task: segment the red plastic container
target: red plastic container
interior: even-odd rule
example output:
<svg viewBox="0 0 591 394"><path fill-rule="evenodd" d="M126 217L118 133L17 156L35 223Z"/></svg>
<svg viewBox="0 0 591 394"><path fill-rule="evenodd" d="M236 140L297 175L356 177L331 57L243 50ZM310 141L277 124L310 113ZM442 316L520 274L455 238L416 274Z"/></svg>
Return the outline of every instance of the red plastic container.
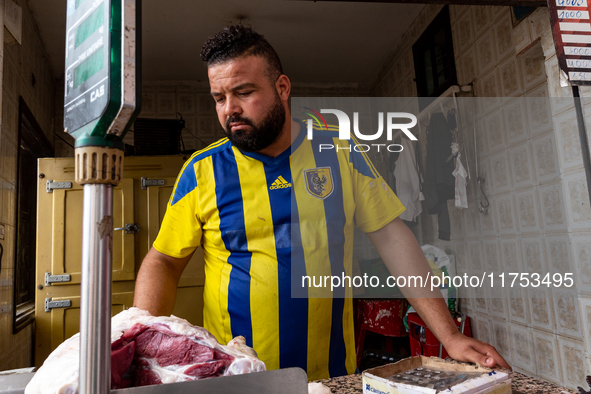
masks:
<svg viewBox="0 0 591 394"><path fill-rule="evenodd" d="M417 313L413 312L408 314L409 336L411 351L411 356L416 356L420 355L429 356L439 356L439 341L422 320ZM464 334L471 338L470 320L467 316L464 328ZM450 357L444 347L441 354L443 359ZM462 324L457 319L453 319L459 330ZM425 331L421 336L421 327ZM421 337L424 337L424 343L421 343Z"/></svg>
<svg viewBox="0 0 591 394"><path fill-rule="evenodd" d="M408 308L408 302L404 299L400 300L357 300L357 307L356 340L357 363L358 367L360 366L363 350L365 336L367 331L383 335L389 337L403 337L408 335L404 327L403 318ZM386 347L386 351L391 352L391 340Z"/></svg>

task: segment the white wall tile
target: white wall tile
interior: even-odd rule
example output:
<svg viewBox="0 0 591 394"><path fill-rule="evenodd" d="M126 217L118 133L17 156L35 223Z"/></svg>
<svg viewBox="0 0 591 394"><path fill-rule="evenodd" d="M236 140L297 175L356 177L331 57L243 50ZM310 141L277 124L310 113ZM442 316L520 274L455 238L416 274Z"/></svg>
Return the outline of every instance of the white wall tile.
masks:
<svg viewBox="0 0 591 394"><path fill-rule="evenodd" d="M493 69L498 63L498 58L496 50L495 36L492 34L494 30L489 30L484 34L478 35L474 46L477 59L477 68L476 70L477 76L481 77Z"/></svg>
<svg viewBox="0 0 591 394"><path fill-rule="evenodd" d="M492 187L495 195L502 193L513 191L512 176L509 161L508 151L505 150L490 156L490 167L493 183Z"/></svg>
<svg viewBox="0 0 591 394"><path fill-rule="evenodd" d="M177 107L179 112L184 115L189 113L191 114L195 113L195 97L193 93L183 93L177 95L178 102Z"/></svg>
<svg viewBox="0 0 591 394"><path fill-rule="evenodd" d="M521 248L523 255L523 262L524 272L527 272L531 274L536 273L543 276L548 272L546 257L546 252L544 238L540 236L536 237L533 236L529 237L521 237Z"/></svg>
<svg viewBox="0 0 591 394"><path fill-rule="evenodd" d="M564 87L560 85L559 70L558 61L556 55L545 61L546 72L548 79L548 87L549 97L551 97L550 103L554 114L558 114L574 106L574 101L572 98L572 89L570 86Z"/></svg>
<svg viewBox="0 0 591 394"><path fill-rule="evenodd" d="M475 37L479 37L490 33L486 30L490 27L493 20L491 13L491 10L487 7L476 6L474 7L469 7L472 14L472 18L474 22L474 27Z"/></svg>
<svg viewBox="0 0 591 394"><path fill-rule="evenodd" d="M174 93L167 93L161 92L163 93L158 93L157 98L157 106L158 114L162 116L168 116L173 115L177 112L176 107L175 97Z"/></svg>
<svg viewBox="0 0 591 394"><path fill-rule="evenodd" d="M482 272L483 268L481 249L480 241L472 241L467 243L467 248L469 259L468 268L468 272L477 275Z"/></svg>
<svg viewBox="0 0 591 394"><path fill-rule="evenodd" d="M480 314L478 314L473 318L474 325L477 329L475 330L474 337L479 340L488 343L492 343L494 338L494 334L495 333L491 332L492 325L488 316Z"/></svg>
<svg viewBox="0 0 591 394"><path fill-rule="evenodd" d="M483 258L484 264L485 264L483 268L487 271L498 273L503 271L503 266L500 261L499 257L499 253L498 240L495 238L487 238L482 242Z"/></svg>
<svg viewBox="0 0 591 394"><path fill-rule="evenodd" d="M533 158L531 141L527 141L520 144L511 146L509 149L510 165L514 188L519 189L534 186L536 182L535 177L535 170L533 164Z"/></svg>
<svg viewBox="0 0 591 394"><path fill-rule="evenodd" d="M521 245L519 238L513 237L501 237L500 240L501 260L503 263L504 268L504 272L523 272L523 269Z"/></svg>
<svg viewBox="0 0 591 394"><path fill-rule="evenodd" d="M583 340L582 330L580 316L579 304L576 292L565 289L557 289L552 289L555 306L557 333L562 337L569 337L581 341Z"/></svg>
<svg viewBox="0 0 591 394"><path fill-rule="evenodd" d="M515 219L519 221L519 228L522 234L530 232L539 234L543 227L543 222L540 217L540 209L537 190L533 187L515 192L516 202L518 217Z"/></svg>
<svg viewBox="0 0 591 394"><path fill-rule="evenodd" d="M524 53L518 57L523 75L524 87L526 91L537 87L546 81L545 60L542 49L540 44L534 45Z"/></svg>
<svg viewBox="0 0 591 394"><path fill-rule="evenodd" d="M579 229L583 230L587 229L591 229L591 209L586 177L584 170L581 169L562 175L565 194L567 216L568 216L570 229Z"/></svg>
<svg viewBox="0 0 591 394"><path fill-rule="evenodd" d="M477 95L480 99L476 102L480 105L478 109L480 115L484 115L496 110L499 106L501 102L501 86L499 81L500 79L498 69L496 67L491 70L485 75L479 74L480 77L477 81L475 90ZM479 52L475 50L476 53L480 56Z"/></svg>
<svg viewBox="0 0 591 394"><path fill-rule="evenodd" d="M464 242L455 242L453 248L453 254L455 255L456 263L456 271L457 275L467 273L469 270L469 258L465 250L466 246Z"/></svg>
<svg viewBox="0 0 591 394"><path fill-rule="evenodd" d="M577 280L578 290L591 293L591 234L587 233L572 233L571 238L573 244L574 258L576 270L574 274ZM586 327L591 329L591 325Z"/></svg>
<svg viewBox="0 0 591 394"><path fill-rule="evenodd" d="M508 300L507 298L509 317L510 321L525 325L530 324L529 298L527 296L526 290L518 285L518 280L516 280L514 285L507 290ZM506 272L505 279L505 285L509 287L514 277L508 274L511 272Z"/></svg>
<svg viewBox="0 0 591 394"><path fill-rule="evenodd" d="M495 212L495 198L487 192L487 197L489 202L489 206L486 215L482 214L479 216L480 220L480 224L483 235L496 235ZM485 201L484 196L481 200L482 204L486 204L486 199Z"/></svg>
<svg viewBox="0 0 591 394"><path fill-rule="evenodd" d="M511 364L513 359L512 354L511 335L510 331L512 326L505 321L500 321L494 320L493 322L494 344L495 348L508 363Z"/></svg>
<svg viewBox="0 0 591 394"><path fill-rule="evenodd" d="M560 161L560 165L562 172L573 168L582 167L583 163L579 135L578 126L575 112L574 109L563 113L554 118L555 129L558 145L558 149L557 150Z"/></svg>
<svg viewBox="0 0 591 394"><path fill-rule="evenodd" d="M576 390L578 386L583 386L585 383L586 370L585 359L585 355L582 341L575 341L558 336L560 351L560 355L562 366L562 375L563 379L561 383L569 389Z"/></svg>
<svg viewBox="0 0 591 394"><path fill-rule="evenodd" d="M483 118L486 131L488 152L489 154L503 151L507 146L505 134L505 130L504 119L502 111L498 109L498 111L493 112Z"/></svg>
<svg viewBox="0 0 591 394"><path fill-rule="evenodd" d="M548 268L551 275L557 273L563 275L566 273L571 273L575 272L575 268L572 253L572 248L570 239L568 233L564 233L560 234L546 234L545 240L548 262Z"/></svg>
<svg viewBox="0 0 591 394"><path fill-rule="evenodd" d="M494 27L494 31L496 35L496 43L498 56L500 60L502 60L508 57L515 55L515 47L513 43L513 38L512 34L513 28L510 18L501 18Z"/></svg>
<svg viewBox="0 0 591 394"><path fill-rule="evenodd" d="M584 298L580 297L579 300L581 310L582 322L583 326L584 338L586 353L589 356L591 352L591 298Z"/></svg>
<svg viewBox="0 0 591 394"><path fill-rule="evenodd" d="M544 185L538 187L539 198L541 203L542 218L544 227L547 231L556 231L554 230L565 231L567 228L567 222L565 208L564 198L563 196L561 182L556 182Z"/></svg>
<svg viewBox="0 0 591 394"><path fill-rule="evenodd" d="M505 121L507 139L509 146L510 146L530 138L530 132L527 124L526 101L522 96L504 105L503 110Z"/></svg>
<svg viewBox="0 0 591 394"><path fill-rule="evenodd" d="M476 312L484 315L489 313L489 304L490 300L486 288L482 287L474 287L473 289L474 299L473 297L474 302L473 306Z"/></svg>
<svg viewBox="0 0 591 394"><path fill-rule="evenodd" d="M533 327L539 329L552 333L555 331L554 311L554 303L552 299L552 291L540 284L538 287L531 287L536 285L536 279L539 284L543 279L543 274L542 277L535 277L535 279L530 276L530 283L532 284L527 290L527 294L529 299L531 322Z"/></svg>
<svg viewBox="0 0 591 394"><path fill-rule="evenodd" d="M521 71L518 63L516 57L510 57L503 63L499 65L500 77L501 82L502 86L502 91L503 97L519 96L523 94L524 90L523 88L522 81Z"/></svg>
<svg viewBox="0 0 591 394"><path fill-rule="evenodd" d="M545 183L559 179L559 169L554 135L552 133L533 137L532 140L534 159L535 166L537 171L536 174L536 178L539 183Z"/></svg>
<svg viewBox="0 0 591 394"><path fill-rule="evenodd" d="M540 37L540 40L544 56L547 58L551 57L555 52L554 42L547 9L542 7L536 10L529 18L532 24L532 29L533 39Z"/></svg>
<svg viewBox="0 0 591 394"><path fill-rule="evenodd" d="M504 289L499 286L494 286L496 287L489 288L490 292L492 298L489 299L489 307L490 313L495 319L500 318L504 319L508 321L509 319L508 305L506 295Z"/></svg>
<svg viewBox="0 0 591 394"><path fill-rule="evenodd" d="M478 203L475 199L470 201L468 205L468 209L464 210L465 214L466 232L466 237L469 238L476 237L480 237L480 221L479 216L481 215L478 209ZM474 185L476 185L475 181L470 182Z"/></svg>
<svg viewBox="0 0 591 394"><path fill-rule="evenodd" d="M537 374L544 379L549 380L554 383L560 385L561 379L561 375L560 350L557 336L553 334L534 329L533 330L534 345L537 370Z"/></svg>
<svg viewBox="0 0 591 394"><path fill-rule="evenodd" d="M548 89L546 85L543 85L538 88L529 91L525 94L526 98L528 117L528 122L532 136L536 135L540 135L552 130L552 122L551 99L548 98Z"/></svg>
<svg viewBox="0 0 591 394"><path fill-rule="evenodd" d="M511 323L511 341L513 349L513 365L520 368L525 371L534 374L536 373L535 356L533 336L531 328L517 324Z"/></svg>
<svg viewBox="0 0 591 394"><path fill-rule="evenodd" d="M515 196L511 193L500 195L496 195L496 211L498 215L499 233L502 235L516 235L519 229L517 219L514 197Z"/></svg>

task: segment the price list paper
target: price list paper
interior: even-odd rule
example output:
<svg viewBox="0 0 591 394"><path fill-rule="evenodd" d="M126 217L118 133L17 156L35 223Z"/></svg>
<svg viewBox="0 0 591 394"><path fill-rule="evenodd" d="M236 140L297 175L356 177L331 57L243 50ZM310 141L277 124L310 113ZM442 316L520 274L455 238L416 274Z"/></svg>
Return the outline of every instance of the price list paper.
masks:
<svg viewBox="0 0 591 394"><path fill-rule="evenodd" d="M564 71L569 81L573 85L591 85L591 21L590 17L591 11L589 4L591 4L591 0L548 0L552 28L555 45L560 68Z"/></svg>

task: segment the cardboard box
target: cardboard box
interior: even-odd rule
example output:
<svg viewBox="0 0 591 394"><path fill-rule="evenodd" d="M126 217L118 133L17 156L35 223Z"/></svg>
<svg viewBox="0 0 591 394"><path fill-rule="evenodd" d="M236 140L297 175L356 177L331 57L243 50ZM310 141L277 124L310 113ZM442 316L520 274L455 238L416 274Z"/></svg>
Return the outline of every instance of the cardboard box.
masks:
<svg viewBox="0 0 591 394"><path fill-rule="evenodd" d="M367 370L362 373L363 389L363 394L433 394L437 393L464 394L512 394L511 381L508 373L479 366L451 361L445 361L439 358L433 357L418 356L408 358L395 363ZM448 371L477 372L482 372L484 375L468 380L444 390L439 390L391 381L388 377L418 368L418 367L431 368Z"/></svg>

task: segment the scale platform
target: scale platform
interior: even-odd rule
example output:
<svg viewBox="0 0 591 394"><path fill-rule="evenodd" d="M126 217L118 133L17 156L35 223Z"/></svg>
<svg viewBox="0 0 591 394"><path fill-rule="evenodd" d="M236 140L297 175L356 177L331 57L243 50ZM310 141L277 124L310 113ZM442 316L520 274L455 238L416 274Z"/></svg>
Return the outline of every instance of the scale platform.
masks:
<svg viewBox="0 0 591 394"><path fill-rule="evenodd" d="M275 394L279 392L286 394L308 394L308 381L306 373L301 368L287 368L285 369L239 375L198 380L194 381L140 387L115 390L111 390L110 394L185 394L203 392L210 394ZM23 394L26 386L35 373L21 374L0 376L0 394Z"/></svg>

